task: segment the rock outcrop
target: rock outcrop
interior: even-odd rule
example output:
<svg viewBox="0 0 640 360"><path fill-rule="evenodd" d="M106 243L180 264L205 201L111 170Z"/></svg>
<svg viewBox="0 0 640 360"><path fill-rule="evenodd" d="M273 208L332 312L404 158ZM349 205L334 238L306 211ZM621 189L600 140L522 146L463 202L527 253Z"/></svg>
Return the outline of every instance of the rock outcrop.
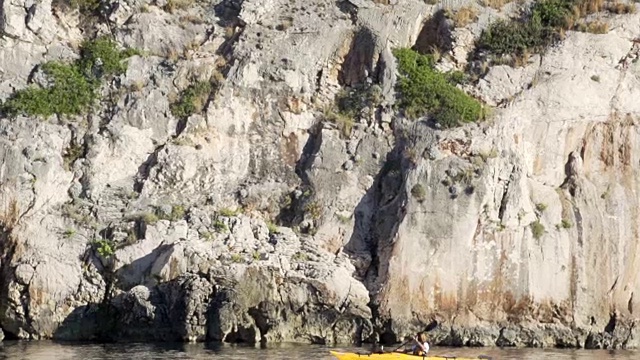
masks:
<svg viewBox="0 0 640 360"><path fill-rule="evenodd" d="M395 340L429 327L432 343L461 346L547 346L605 348L638 347L640 338L636 325L640 284L638 209L640 112L639 14L601 14L611 29L603 35L568 31L564 39L544 54L532 56L521 67L493 66L464 89L495 108L487 121L447 130L403 118L394 107L397 76L393 48L440 49L439 69L464 69L479 33L493 20L519 10L515 3L498 10L460 1L447 7L477 6L478 17L468 25L456 28L440 6L419 1L248 0L178 1L102 1L96 9L73 9L62 2L13 0L0 6L0 102L10 98L16 91L39 82L36 66L48 61L73 62L83 38L105 35L138 52L126 60L127 71L101 85L99 101L83 116L0 116L0 334L22 339L352 343ZM331 117L335 98L360 90L369 94L351 118ZM213 91L187 105L199 110L179 117L174 107L196 84L213 83Z"/></svg>

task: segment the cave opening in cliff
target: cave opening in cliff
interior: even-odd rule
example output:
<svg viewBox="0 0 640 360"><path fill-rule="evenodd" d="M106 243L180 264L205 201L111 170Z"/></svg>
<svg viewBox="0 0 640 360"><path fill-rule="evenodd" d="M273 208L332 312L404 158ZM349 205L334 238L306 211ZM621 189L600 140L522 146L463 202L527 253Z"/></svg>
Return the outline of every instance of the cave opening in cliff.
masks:
<svg viewBox="0 0 640 360"><path fill-rule="evenodd" d="M439 10L430 17L424 23L416 41L412 48L414 50L422 54L445 53L453 49L453 43L450 25L448 24L446 15L444 10Z"/></svg>
<svg viewBox="0 0 640 360"><path fill-rule="evenodd" d="M373 71L376 41L374 36L369 29L364 28L357 31L353 37L349 46L349 51L345 57L338 75L338 80L341 86L352 87L364 83Z"/></svg>
<svg viewBox="0 0 640 360"><path fill-rule="evenodd" d="M3 327L0 326L0 332L1 330L4 336L4 341L16 341L21 339L15 334L7 330Z"/></svg>

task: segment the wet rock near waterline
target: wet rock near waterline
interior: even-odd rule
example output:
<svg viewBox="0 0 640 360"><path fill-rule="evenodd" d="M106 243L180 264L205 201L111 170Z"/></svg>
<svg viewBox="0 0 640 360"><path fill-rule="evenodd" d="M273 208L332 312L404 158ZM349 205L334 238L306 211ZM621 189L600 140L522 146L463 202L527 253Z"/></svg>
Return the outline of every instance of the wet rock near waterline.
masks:
<svg viewBox="0 0 640 360"><path fill-rule="evenodd" d="M170 227L164 220L146 229L148 236L164 234L164 244L150 237L129 248L116 251L112 264L114 272L104 275L114 281L101 303L73 311L60 326L54 337L61 340L84 339L119 341L213 341L253 343L268 342L360 343L372 334L371 313L367 305L369 298L366 288L352 277L353 268L345 257L338 257L323 250L302 245L296 234L285 229L269 236L265 223L242 216L230 218L226 230L216 232L214 223L206 230L206 219L192 219L201 226L200 231L206 237L180 241L180 223ZM127 260L132 256L141 256L132 261Z"/></svg>

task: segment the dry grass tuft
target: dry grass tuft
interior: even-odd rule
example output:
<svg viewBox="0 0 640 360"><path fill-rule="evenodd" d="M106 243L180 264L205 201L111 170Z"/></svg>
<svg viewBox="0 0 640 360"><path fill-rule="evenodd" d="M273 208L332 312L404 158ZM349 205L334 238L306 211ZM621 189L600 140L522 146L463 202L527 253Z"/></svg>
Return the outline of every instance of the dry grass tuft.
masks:
<svg viewBox="0 0 640 360"><path fill-rule="evenodd" d="M196 0L168 0L166 5L164 6L164 10L172 14L176 13L179 10L184 10L188 8L194 4Z"/></svg>
<svg viewBox="0 0 640 360"><path fill-rule="evenodd" d="M635 13L637 9L635 3L623 3L618 1L614 1L614 2L607 5L607 11L608 9L611 13L620 14L628 14Z"/></svg>
<svg viewBox="0 0 640 360"><path fill-rule="evenodd" d="M451 19L452 19L456 27L464 27L471 23L475 22L477 19L477 11L473 7L467 6L466 7L462 7L457 10L451 15Z"/></svg>
<svg viewBox="0 0 640 360"><path fill-rule="evenodd" d="M508 3L509 3L513 0L481 0L480 2L483 6L488 7L490 7L498 10Z"/></svg>
<svg viewBox="0 0 640 360"><path fill-rule="evenodd" d="M586 32L596 34L603 34L607 33L609 29L608 27L608 23L599 20L595 20L587 23L581 23L576 26L576 31Z"/></svg>
<svg viewBox="0 0 640 360"><path fill-rule="evenodd" d="M6 231L14 228L17 223L19 219L19 210L17 200L13 199L9 201L9 202L0 214L0 230Z"/></svg>

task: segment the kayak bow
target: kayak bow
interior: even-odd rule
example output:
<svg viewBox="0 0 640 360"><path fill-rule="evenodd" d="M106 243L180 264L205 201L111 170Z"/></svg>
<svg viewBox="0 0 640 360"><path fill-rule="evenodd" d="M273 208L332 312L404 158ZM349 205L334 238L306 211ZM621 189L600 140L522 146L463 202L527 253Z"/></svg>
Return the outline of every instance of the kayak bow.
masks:
<svg viewBox="0 0 640 360"><path fill-rule="evenodd" d="M332 351L330 351L331 355L340 360L362 360L366 359L373 360L455 360L475 360L475 359L451 356L418 356L396 352L384 353L361 354L357 353L347 353Z"/></svg>

